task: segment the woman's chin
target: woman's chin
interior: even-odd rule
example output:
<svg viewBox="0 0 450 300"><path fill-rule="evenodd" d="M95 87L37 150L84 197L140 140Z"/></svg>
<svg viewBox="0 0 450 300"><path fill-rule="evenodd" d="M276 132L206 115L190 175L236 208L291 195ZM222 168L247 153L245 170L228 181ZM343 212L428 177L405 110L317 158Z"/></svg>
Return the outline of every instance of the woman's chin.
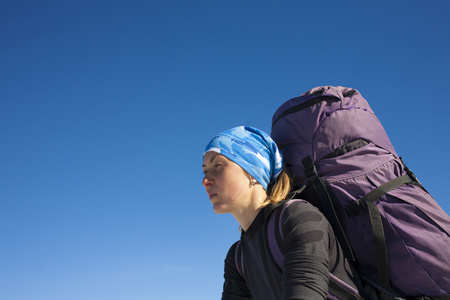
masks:
<svg viewBox="0 0 450 300"><path fill-rule="evenodd" d="M222 214L229 213L229 212L226 205L222 205L218 203L214 203L216 204L213 204L213 209L216 214Z"/></svg>

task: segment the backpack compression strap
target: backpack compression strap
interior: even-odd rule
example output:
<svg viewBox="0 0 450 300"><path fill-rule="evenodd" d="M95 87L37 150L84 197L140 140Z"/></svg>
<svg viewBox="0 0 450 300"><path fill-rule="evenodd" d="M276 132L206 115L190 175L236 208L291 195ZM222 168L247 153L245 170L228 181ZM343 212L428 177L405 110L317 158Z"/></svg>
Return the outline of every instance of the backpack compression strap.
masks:
<svg viewBox="0 0 450 300"><path fill-rule="evenodd" d="M349 217L357 215L368 208L370 217L374 239L378 279L381 284L387 288L390 288L388 263L386 245L383 226L380 213L374 202L383 195L390 191L412 181L409 175L404 175L387 182L376 188L362 198L346 207L345 209ZM335 231L337 237L347 256L349 250L352 256L347 258L355 260L350 245L343 229L339 221L329 194L326 183L318 174L312 159L309 156L302 160L305 170L305 174L318 195L325 208L326 215Z"/></svg>
<svg viewBox="0 0 450 300"><path fill-rule="evenodd" d="M390 191L407 183L411 182L409 175L403 175L387 182L379 186L360 199L347 206L346 211L349 217L355 216L368 209L371 222L374 239L376 258L378 278L379 282L386 287L390 287L389 278L389 274L387 253L385 237L380 213L374 202L382 196Z"/></svg>
<svg viewBox="0 0 450 300"><path fill-rule="evenodd" d="M387 288L390 288L388 263L384 232L380 214L377 207L372 203L377 199L389 191L410 181L409 175L404 175L388 182L374 189L360 200L356 201L347 207L346 211L349 216L358 215L352 212L357 211L361 212L368 209L371 221L375 247L377 269L378 279L380 283ZM330 196L328 192L326 183L318 174L312 159L309 156L302 160L305 170L305 174L318 195L325 208L326 215L335 231L335 233L342 247L347 256L346 248L351 249L350 245L343 229L339 221ZM353 261L354 257L352 253Z"/></svg>

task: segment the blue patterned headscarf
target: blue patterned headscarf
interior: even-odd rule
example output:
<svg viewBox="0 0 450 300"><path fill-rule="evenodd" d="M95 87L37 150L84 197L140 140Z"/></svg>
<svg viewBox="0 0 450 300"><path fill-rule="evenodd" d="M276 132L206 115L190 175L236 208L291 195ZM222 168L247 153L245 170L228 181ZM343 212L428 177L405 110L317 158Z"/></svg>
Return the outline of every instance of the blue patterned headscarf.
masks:
<svg viewBox="0 0 450 300"><path fill-rule="evenodd" d="M246 126L241 126L230 129L219 134L212 139L206 147L205 153L211 151L219 153L236 163L251 175L267 190L267 186L281 173L283 166L282 156L277 146L270 136L258 129Z"/></svg>

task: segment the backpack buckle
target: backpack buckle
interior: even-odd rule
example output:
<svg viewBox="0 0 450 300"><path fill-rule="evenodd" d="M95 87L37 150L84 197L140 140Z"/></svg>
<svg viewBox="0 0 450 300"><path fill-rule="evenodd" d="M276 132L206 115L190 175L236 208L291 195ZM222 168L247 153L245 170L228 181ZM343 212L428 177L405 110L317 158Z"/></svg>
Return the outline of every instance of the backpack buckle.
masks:
<svg viewBox="0 0 450 300"><path fill-rule="evenodd" d="M318 175L317 170L312 160L309 156L306 156L302 161L304 168L304 172L306 176L310 182L315 179Z"/></svg>
<svg viewBox="0 0 450 300"><path fill-rule="evenodd" d="M359 199L354 202L348 205L345 209L346 212L349 217L357 216L367 209L368 206L366 201L362 199Z"/></svg>

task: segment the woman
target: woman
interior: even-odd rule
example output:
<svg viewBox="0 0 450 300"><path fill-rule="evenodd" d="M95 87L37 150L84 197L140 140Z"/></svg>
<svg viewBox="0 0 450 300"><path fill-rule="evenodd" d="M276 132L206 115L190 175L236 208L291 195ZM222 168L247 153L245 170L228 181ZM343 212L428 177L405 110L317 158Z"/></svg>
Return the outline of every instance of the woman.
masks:
<svg viewBox="0 0 450 300"><path fill-rule="evenodd" d="M251 127L237 127L221 133L212 139L206 147L202 165L204 176L202 183L205 188L214 210L217 214L230 213L238 221L242 230L241 240L230 248L225 261L224 285L222 299L232 300L253 299L326 299L329 291L329 276L335 276L354 289L352 276L330 226L324 216L313 206L305 202L297 201L286 207L280 222L280 230L285 238L282 247L284 262L281 268L275 262L268 244L267 222L273 210L283 204L290 191L290 179L283 169L282 157L275 143L266 133ZM242 269L240 269L241 261L235 257L242 258ZM239 250L236 249L239 242Z"/></svg>

